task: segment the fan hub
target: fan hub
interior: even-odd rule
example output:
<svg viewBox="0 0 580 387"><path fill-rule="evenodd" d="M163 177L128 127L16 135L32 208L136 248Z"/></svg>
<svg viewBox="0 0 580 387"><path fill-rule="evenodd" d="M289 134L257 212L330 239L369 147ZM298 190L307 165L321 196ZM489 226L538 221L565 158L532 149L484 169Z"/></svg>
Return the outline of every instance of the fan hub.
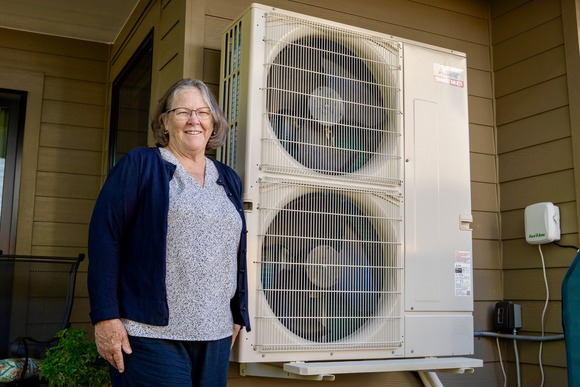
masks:
<svg viewBox="0 0 580 387"><path fill-rule="evenodd" d="M311 92L308 104L310 115L322 125L326 127L329 126L333 126L341 122L343 119L345 109L343 100L338 92L330 87L320 86Z"/></svg>
<svg viewBox="0 0 580 387"><path fill-rule="evenodd" d="M306 264L307 264L306 271L309 280L318 287L326 289L334 286L340 278L340 264L341 260L339 252L331 246L325 245L320 245L311 250L307 257Z"/></svg>

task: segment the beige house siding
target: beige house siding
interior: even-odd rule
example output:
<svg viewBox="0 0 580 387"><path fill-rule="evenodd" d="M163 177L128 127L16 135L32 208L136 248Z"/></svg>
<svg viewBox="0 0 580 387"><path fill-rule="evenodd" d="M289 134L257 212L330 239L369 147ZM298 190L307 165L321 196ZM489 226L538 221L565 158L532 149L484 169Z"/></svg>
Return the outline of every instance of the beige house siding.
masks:
<svg viewBox="0 0 580 387"><path fill-rule="evenodd" d="M554 203L560 207L562 239L560 243L566 245L578 245L578 235L573 144L570 121L570 109L561 2L549 0L512 2L492 2L491 13L493 64L495 80L496 114L501 211L504 288L504 298L522 305L522 334L540 334L542 330L542 318L546 297L542 261L538 247L526 244L523 218L525 206L538 202L546 201ZM544 327L546 334L562 334L561 315L561 282L575 254L574 250L548 245L542 246L550 300L545 314ZM547 385L565 385L567 381L565 347L564 341L543 343L542 363ZM522 342L519 346L523 385L540 384L539 343ZM514 352L511 348L508 352L508 360L514 361Z"/></svg>
<svg viewBox="0 0 580 387"><path fill-rule="evenodd" d="M23 254L76 256L79 252L86 253L88 224L93 205L101 185L101 159L105 117L106 89L109 49L107 45L0 29L0 88L23 90L29 91L24 137L22 180L20 195L17 237L17 252ZM73 323L86 323L88 310L86 287L86 261L80 269L77 297L72 319Z"/></svg>
<svg viewBox="0 0 580 387"><path fill-rule="evenodd" d="M264 4L463 52L467 54L474 265L474 323L476 331L492 330L491 314L496 302L506 298L523 305L523 333L538 334L546 294L538 249L524 242L523 212L527 205L541 201L552 201L560 207L562 220L562 244L578 245L578 198L580 190L580 146L579 119L579 90L569 87L580 79L578 48L578 0L443 0L366 0L355 2L344 0L270 0ZM251 1L231 0L142 0L113 45L107 45L0 29L0 88L29 90L17 243L18 252L45 255L86 253L88 224L95 198L106 175L111 84L150 31L154 30L151 107L173 82L183 77L202 78L218 94L221 34L229 23L250 5ZM573 250L543 245L551 301L546 313L545 328L546 334L562 333L560 283L573 257ZM485 360L484 366L467 375L438 374L446 386L498 386L504 384L495 339L475 338L475 357ZM338 375L333 385L406 386L423 385L414 373L388 373L384 374ZM563 341L543 344L543 361L546 385L566 385L566 361ZM539 384L538 344L521 342L519 348L523 386ZM90 330L85 261L79 275L72 321L75 326ZM231 386L304 386L312 382L239 376L235 363L230 368ZM499 341L511 385L516 384L513 342Z"/></svg>

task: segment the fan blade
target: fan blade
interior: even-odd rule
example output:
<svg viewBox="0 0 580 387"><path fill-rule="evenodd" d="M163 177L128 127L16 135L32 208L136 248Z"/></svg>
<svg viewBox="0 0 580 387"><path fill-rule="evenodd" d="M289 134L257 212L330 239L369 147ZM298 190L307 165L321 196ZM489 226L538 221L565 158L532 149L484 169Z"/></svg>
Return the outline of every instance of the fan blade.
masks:
<svg viewBox="0 0 580 387"><path fill-rule="evenodd" d="M344 46L340 46L347 52L333 52L326 55L323 62L324 73L326 74L324 86L333 90L338 94L345 105L343 119L351 122L358 126L375 128L382 124L386 118L383 110L384 104L380 91L372 74L363 61L356 57L349 51Z"/></svg>
<svg viewBox="0 0 580 387"><path fill-rule="evenodd" d="M349 223L343 236L344 240L340 252L340 260L344 266L340 272L340 275L332 289L332 302L327 313L332 316L327 327L329 340L333 341L347 336L357 331L376 311L379 305L382 286L380 263L381 256L372 247L372 241L364 237L365 229L353 228L353 224ZM355 218L355 223L361 223L361 218Z"/></svg>

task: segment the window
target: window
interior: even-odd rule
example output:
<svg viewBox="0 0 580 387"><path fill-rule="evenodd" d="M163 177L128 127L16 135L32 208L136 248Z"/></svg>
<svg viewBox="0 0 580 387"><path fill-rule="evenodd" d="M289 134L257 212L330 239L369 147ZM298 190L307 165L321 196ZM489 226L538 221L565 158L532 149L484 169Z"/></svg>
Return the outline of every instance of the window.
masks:
<svg viewBox="0 0 580 387"><path fill-rule="evenodd" d="M14 253L16 238L16 231L20 178L22 144L26 101L26 93L22 92L0 89L0 249L5 253Z"/></svg>
<svg viewBox="0 0 580 387"><path fill-rule="evenodd" d="M122 156L135 147L147 145L149 125L149 113L151 90L153 39L153 32L151 32L140 46L113 83L109 148L109 169L111 169Z"/></svg>

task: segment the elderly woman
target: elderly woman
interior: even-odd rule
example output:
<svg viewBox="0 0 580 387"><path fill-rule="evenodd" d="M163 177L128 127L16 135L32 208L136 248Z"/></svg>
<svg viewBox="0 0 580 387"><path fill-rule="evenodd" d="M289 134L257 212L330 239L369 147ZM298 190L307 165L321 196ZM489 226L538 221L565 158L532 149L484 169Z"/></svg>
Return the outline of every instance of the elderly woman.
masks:
<svg viewBox="0 0 580 387"><path fill-rule="evenodd" d="M160 100L151 124L156 144L154 148L137 148L125 155L111 171L97 199L89 229L89 264L88 281L92 321L95 326L95 339L98 351L110 364L111 379L114 386L137 385L152 386L226 386L230 349L241 326L250 329L247 310L246 247L246 227L243 210L241 180L231 168L205 155L206 149L215 149L223 144L227 135L228 124L214 97L204 83L196 80L184 79L173 85Z"/></svg>

